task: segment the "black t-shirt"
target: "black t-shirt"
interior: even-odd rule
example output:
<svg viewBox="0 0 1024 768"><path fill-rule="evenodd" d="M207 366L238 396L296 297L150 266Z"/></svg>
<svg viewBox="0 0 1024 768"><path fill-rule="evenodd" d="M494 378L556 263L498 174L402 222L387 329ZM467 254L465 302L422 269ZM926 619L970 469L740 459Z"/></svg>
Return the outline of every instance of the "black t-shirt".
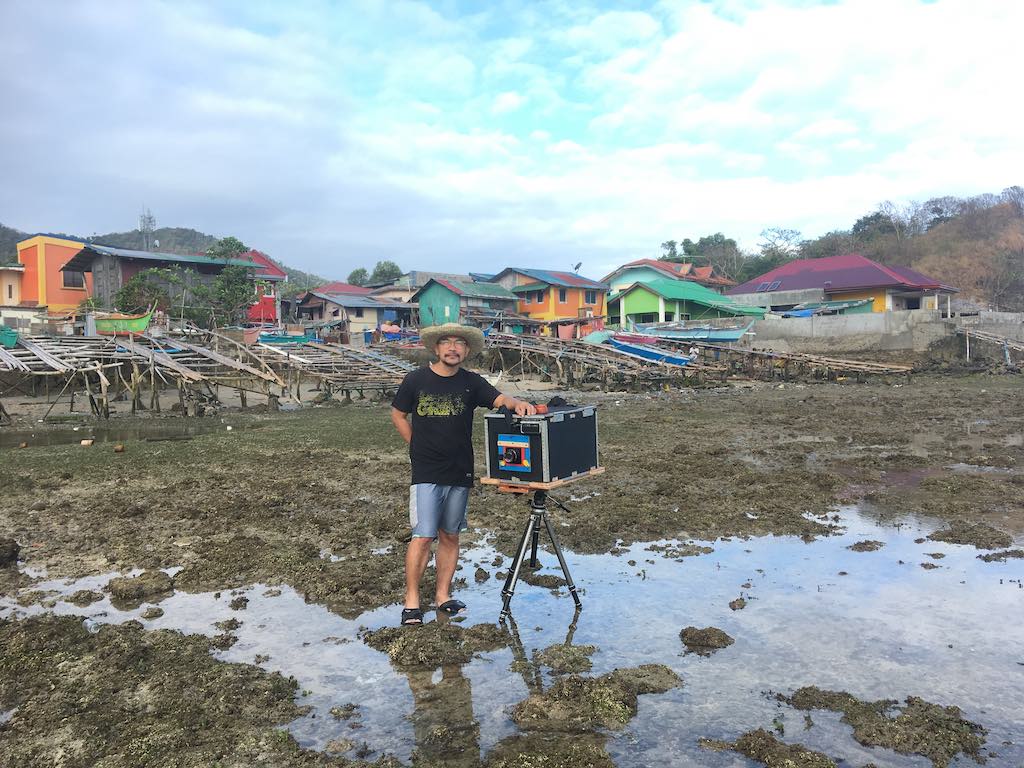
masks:
<svg viewBox="0 0 1024 768"><path fill-rule="evenodd" d="M472 436L473 412L476 407L490 407L501 393L478 374L460 368L455 375L448 377L438 375L428 366L407 374L393 400L392 407L412 415L412 437L410 447L410 456L412 468L412 484L425 483L471 487L474 479Z"/></svg>

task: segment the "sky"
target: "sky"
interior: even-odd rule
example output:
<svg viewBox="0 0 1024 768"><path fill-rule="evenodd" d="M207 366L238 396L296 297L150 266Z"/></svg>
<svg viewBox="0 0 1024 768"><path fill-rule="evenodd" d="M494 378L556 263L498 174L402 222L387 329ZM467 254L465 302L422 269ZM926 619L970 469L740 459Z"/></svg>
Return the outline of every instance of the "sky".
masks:
<svg viewBox="0 0 1024 768"><path fill-rule="evenodd" d="M401 0L190 2L186 0L3 0L0 4L0 222L28 232L60 231L85 235L134 229L144 205L162 226L190 227L218 236L232 235L287 264L335 279L388 258L407 270L495 272L506 266L539 267L600 277L627 260L661 255L660 243L721 232L754 250L765 227L797 228L807 239L851 224L886 200L902 203L944 195L968 196L1024 183L1024 115L1018 50L1024 3L1013 0L739 0L652 2Z"/></svg>

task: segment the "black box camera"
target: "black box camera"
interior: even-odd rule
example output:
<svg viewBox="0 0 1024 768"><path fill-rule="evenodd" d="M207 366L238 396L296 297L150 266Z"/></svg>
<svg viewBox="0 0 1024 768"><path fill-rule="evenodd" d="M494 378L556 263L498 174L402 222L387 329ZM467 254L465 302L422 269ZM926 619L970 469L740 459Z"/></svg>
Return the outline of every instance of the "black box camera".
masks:
<svg viewBox="0 0 1024 768"><path fill-rule="evenodd" d="M547 413L521 417L509 414L491 413L485 415L486 470L488 479L508 484L545 483L568 480L598 468L598 435L596 406L551 406Z"/></svg>

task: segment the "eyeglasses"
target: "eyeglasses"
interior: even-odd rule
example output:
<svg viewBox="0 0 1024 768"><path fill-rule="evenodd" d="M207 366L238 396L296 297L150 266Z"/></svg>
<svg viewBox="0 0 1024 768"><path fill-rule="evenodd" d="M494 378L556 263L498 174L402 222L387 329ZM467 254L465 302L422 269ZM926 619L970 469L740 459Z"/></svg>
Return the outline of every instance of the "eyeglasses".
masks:
<svg viewBox="0 0 1024 768"><path fill-rule="evenodd" d="M444 338L437 342L439 346L460 347L467 347L468 345L464 339L460 338Z"/></svg>

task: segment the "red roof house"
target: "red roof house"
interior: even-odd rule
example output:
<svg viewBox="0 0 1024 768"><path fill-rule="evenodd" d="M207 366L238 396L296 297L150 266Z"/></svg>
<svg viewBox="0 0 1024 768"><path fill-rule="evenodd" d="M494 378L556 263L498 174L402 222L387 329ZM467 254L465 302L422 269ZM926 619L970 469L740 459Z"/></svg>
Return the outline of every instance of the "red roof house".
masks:
<svg viewBox="0 0 1024 768"><path fill-rule="evenodd" d="M726 291L729 296L743 296L760 306L772 306L798 303L809 298L798 299L797 293L821 295L811 300L842 301L872 298L872 311L878 312L899 309L938 309L938 295L956 293L957 289L907 267L885 266L855 252L826 258L794 260Z"/></svg>
<svg viewBox="0 0 1024 768"><path fill-rule="evenodd" d="M718 274L713 266L695 266L692 262L678 263L647 258L643 258L622 265L608 275L602 281L610 285L613 292L639 281L664 278L694 282L721 291L725 288L735 285L734 281Z"/></svg>

